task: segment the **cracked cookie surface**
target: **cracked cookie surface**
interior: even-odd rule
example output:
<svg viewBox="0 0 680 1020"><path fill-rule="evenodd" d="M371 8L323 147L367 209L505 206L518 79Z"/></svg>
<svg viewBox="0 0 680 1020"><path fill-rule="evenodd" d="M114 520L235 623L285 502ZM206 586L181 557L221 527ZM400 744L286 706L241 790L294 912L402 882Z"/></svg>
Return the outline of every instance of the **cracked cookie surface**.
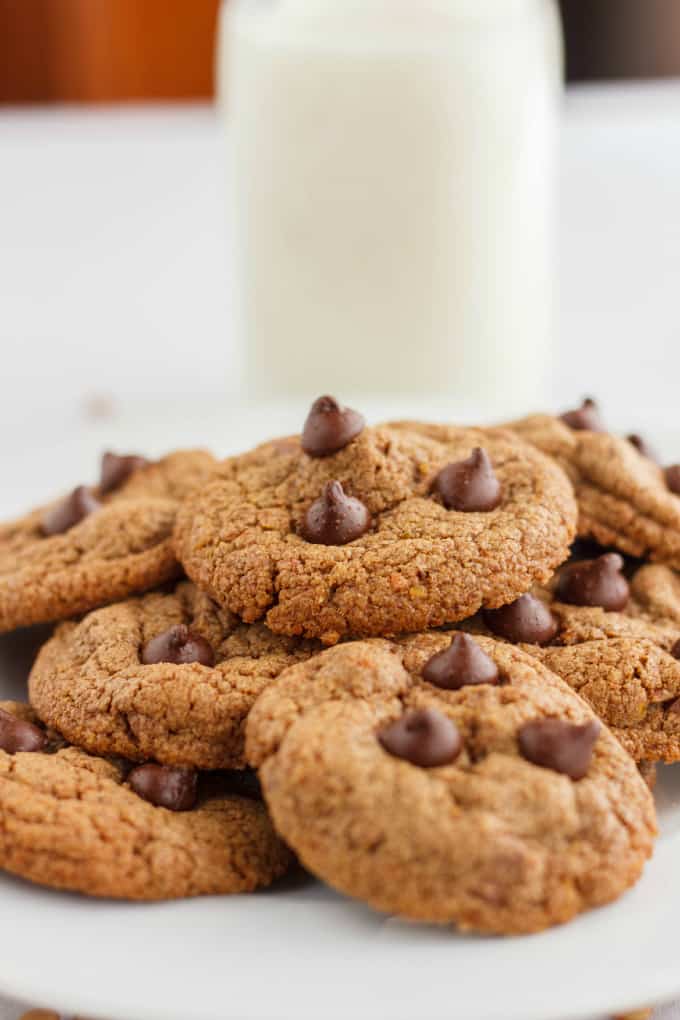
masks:
<svg viewBox="0 0 680 1020"><path fill-rule="evenodd" d="M535 587L531 594L549 609L556 626L555 634L546 646L519 640L519 646L542 661L580 694L611 729L637 762L680 761L680 663L671 652L680 634L680 588L672 571L662 566L641 567L630 580L630 598L622 611L608 611L600 607L567 604L554 597L560 576L559 570L547 587ZM472 634L493 634L480 614L460 624L460 629ZM672 619L672 603L677 584L677 620Z"/></svg>
<svg viewBox="0 0 680 1020"><path fill-rule="evenodd" d="M126 785L123 764L92 756L74 747L62 747L52 752L21 752L11 755L0 749L0 868L39 884L98 896L137 900L157 900L202 895L246 892L267 884L286 871L291 856L275 834L263 804L240 796L213 794L200 799L194 810L178 813L144 801ZM26 706L3 702L1 708L25 720L34 718Z"/></svg>
<svg viewBox="0 0 680 1020"><path fill-rule="evenodd" d="M190 577L213 598L249 622L264 618L273 632L319 637L328 645L345 636L385 634L424 629L469 616L482 605L497 606L510 601L537 581L547 581L553 567L565 559L574 530L576 510L570 485L560 469L531 446L500 430L441 428L429 433L416 427L367 427L341 451L318 459L304 453L296 437L264 444L248 454L223 462L218 478L188 500L180 510L175 534L177 554ZM479 446L487 452L503 491L500 505L486 513L448 510L431 492L433 481L444 466L467 458ZM330 482L340 482L343 493L367 507L373 525L368 532L343 545L316 544L300 536L308 510Z"/></svg>
<svg viewBox="0 0 680 1020"><path fill-rule="evenodd" d="M45 534L42 526L46 512L57 507L61 501L0 526L0 631L8 631L18 627L64 619L162 583L176 574L178 569L171 538L179 501L207 479L216 462L208 452L196 450L176 452L138 469L114 491L100 496L101 507L61 533Z"/></svg>
<svg viewBox="0 0 680 1020"><path fill-rule="evenodd" d="M558 418L538 413L505 426L556 460L571 478L579 505L579 535L592 537L604 546L613 546L634 557L646 557L680 569L680 498L668 489L662 469L649 458L644 456L627 440L607 433L572 429Z"/></svg>
<svg viewBox="0 0 680 1020"><path fill-rule="evenodd" d="M513 933L537 931L616 898L638 878L653 847L655 816L652 798L632 759L604 726L598 735L585 776L578 780L527 760L520 751L518 733L528 721L561 719L574 724L593 724L594 716L587 704L542 664L519 648L480 636L477 643L498 667L503 683L481 683L447 691L423 680L422 671L431 656L449 646L452 634L428 633L390 642L377 639L340 645L286 671L259 699L247 723L247 754L258 769L264 794L278 831L310 870L336 888L385 912L484 932ZM388 753L377 736L411 710L433 710L455 724L462 740L462 751L454 762L426 769Z"/></svg>
<svg viewBox="0 0 680 1020"><path fill-rule="evenodd" d="M172 592L155 592L89 613L82 621L62 623L38 655L29 680L29 697L39 716L73 743L95 754L116 754L135 760L153 759L163 764L192 766L203 769L244 768L244 724L254 700L285 668L314 654L321 646L304 640L272 634L263 624L246 625L187 582L180 582ZM177 625L184 625L207 641L214 654L213 666L197 662L143 662L142 651L148 642Z"/></svg>
<svg viewBox="0 0 680 1020"><path fill-rule="evenodd" d="M523 646L528 652L537 657L587 701L637 762L676 762L680 760L680 662L650 641L621 638L607 638L564 647Z"/></svg>

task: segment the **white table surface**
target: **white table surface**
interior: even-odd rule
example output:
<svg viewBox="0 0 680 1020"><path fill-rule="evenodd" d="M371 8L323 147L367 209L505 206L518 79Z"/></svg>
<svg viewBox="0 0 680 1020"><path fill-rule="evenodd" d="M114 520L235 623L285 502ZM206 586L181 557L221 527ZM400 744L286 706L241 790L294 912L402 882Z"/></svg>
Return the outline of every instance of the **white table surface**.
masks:
<svg viewBox="0 0 680 1020"><path fill-rule="evenodd" d="M132 442L138 420L158 453L181 434L194 443L241 399L240 354L230 335L232 297L226 200L226 140L218 117L208 106L0 111L0 464L0 513L10 513L62 486L59 449L77 443L87 464L110 436L112 444ZM597 394L614 422L653 434L673 420L680 381L680 314L678 309L680 244L680 83L579 89L566 99L561 188L560 277L561 303L554 377L554 403L565 406L587 392ZM0 1020L17 1020L22 1007L0 1000ZM680 1020L680 1005L656 1014L664 1020Z"/></svg>

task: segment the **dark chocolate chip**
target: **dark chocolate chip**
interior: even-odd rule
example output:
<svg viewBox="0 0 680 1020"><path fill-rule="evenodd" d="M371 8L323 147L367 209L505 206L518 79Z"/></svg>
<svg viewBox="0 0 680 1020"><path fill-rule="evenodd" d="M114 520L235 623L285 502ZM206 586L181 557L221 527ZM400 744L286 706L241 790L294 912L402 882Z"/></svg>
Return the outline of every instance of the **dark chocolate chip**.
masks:
<svg viewBox="0 0 680 1020"><path fill-rule="evenodd" d="M365 426L365 420L361 414L349 408L343 407L331 396L322 396L313 403L304 426L301 439L302 448L310 457L321 458L334 454L344 448L359 435Z"/></svg>
<svg viewBox="0 0 680 1020"><path fill-rule="evenodd" d="M586 430L594 432L605 432L606 430L600 417L599 410L595 401L590 398L586 398L583 402L580 408L568 411L561 415L561 420L571 428L575 430Z"/></svg>
<svg viewBox="0 0 680 1020"><path fill-rule="evenodd" d="M502 488L496 476L491 462L485 450L477 447L467 459L447 465L439 473L433 482L432 489L440 496L445 508L463 512L488 512L498 507L502 498Z"/></svg>
<svg viewBox="0 0 680 1020"><path fill-rule="evenodd" d="M631 434L627 436L628 441L636 448L641 455L655 462L658 462L658 458L656 453L652 447L647 442L644 438L637 434Z"/></svg>
<svg viewBox="0 0 680 1020"><path fill-rule="evenodd" d="M47 750L48 738L45 732L37 726L29 722L20 719L0 708L0 748L9 754L14 754L18 752L35 752Z"/></svg>
<svg viewBox="0 0 680 1020"><path fill-rule="evenodd" d="M618 553L607 553L592 560L586 560L571 564L561 570L554 594L559 600L576 606L596 606L608 611L618 611L623 609L629 600L630 590L627 580L623 575L624 560Z"/></svg>
<svg viewBox="0 0 680 1020"><path fill-rule="evenodd" d="M680 494L680 464L675 464L666 468L664 472L666 483L669 490L675 494Z"/></svg>
<svg viewBox="0 0 680 1020"><path fill-rule="evenodd" d="M443 689L458 689L466 685L497 684L500 680L498 668L494 662L468 634L459 633L453 639L449 647L431 657L424 666L422 673L423 679Z"/></svg>
<svg viewBox="0 0 680 1020"><path fill-rule="evenodd" d="M148 465L149 461L141 455L120 455L110 452L105 452L102 457L99 488L101 493L105 494L118 488L137 470Z"/></svg>
<svg viewBox="0 0 680 1020"><path fill-rule="evenodd" d="M101 508L101 504L95 497L90 489L84 486L79 486L59 503L51 507L44 513L41 524L43 533L48 536L64 533L88 516Z"/></svg>
<svg viewBox="0 0 680 1020"><path fill-rule="evenodd" d="M520 728L518 735L519 748L523 757L532 763L564 774L575 780L583 778L586 774L590 765L595 744L601 729L601 724L595 720L579 725L564 720L550 718L534 720L526 723Z"/></svg>
<svg viewBox="0 0 680 1020"><path fill-rule="evenodd" d="M306 511L300 530L302 537L310 543L337 546L346 544L360 537L371 528L371 517L367 508L360 500L346 495L339 481L331 481L325 485L322 495Z"/></svg>
<svg viewBox="0 0 680 1020"><path fill-rule="evenodd" d="M531 594L525 594L514 602L500 608L484 611L484 619L488 627L494 634L514 643L526 643L542 645L549 643L557 633L558 623L549 609L541 600Z"/></svg>
<svg viewBox="0 0 680 1020"><path fill-rule="evenodd" d="M671 650L671 655L676 659L680 660L680 639L676 641Z"/></svg>
<svg viewBox="0 0 680 1020"><path fill-rule="evenodd" d="M449 764L456 760L463 748L463 742L459 730L451 720L436 709L429 708L420 710L411 710L379 732L378 739L387 752L394 756L408 761L415 765L425 768L435 767Z"/></svg>
<svg viewBox="0 0 680 1020"><path fill-rule="evenodd" d="M197 773L190 769L176 768L154 764L144 764L133 769L129 774L127 780L131 789L139 796L152 804L174 811L188 811L194 807L197 799Z"/></svg>
<svg viewBox="0 0 680 1020"><path fill-rule="evenodd" d="M179 624L156 636L148 641L142 648L140 658L143 664L167 663L182 664L198 663L211 667L215 665L215 656L213 648L201 635L191 630L185 624Z"/></svg>

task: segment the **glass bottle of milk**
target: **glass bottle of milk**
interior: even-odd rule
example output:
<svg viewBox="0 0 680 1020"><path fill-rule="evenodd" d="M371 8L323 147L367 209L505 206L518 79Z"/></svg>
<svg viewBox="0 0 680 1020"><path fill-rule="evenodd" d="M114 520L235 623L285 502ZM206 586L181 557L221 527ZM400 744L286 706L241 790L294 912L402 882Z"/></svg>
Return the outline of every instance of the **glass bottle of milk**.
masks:
<svg viewBox="0 0 680 1020"><path fill-rule="evenodd" d="M447 395L453 412L464 405L500 415L540 405L551 350L555 168L562 72L560 25L555 0L228 0L222 19L220 76L235 172L240 324L244 334L250 393L265 396L315 395L320 392Z"/></svg>

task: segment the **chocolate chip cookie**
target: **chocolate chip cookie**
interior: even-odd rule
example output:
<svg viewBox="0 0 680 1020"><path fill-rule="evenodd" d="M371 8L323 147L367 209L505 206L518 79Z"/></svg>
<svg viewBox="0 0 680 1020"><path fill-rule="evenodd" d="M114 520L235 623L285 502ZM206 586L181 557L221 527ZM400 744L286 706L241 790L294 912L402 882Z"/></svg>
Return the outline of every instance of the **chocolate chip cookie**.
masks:
<svg viewBox="0 0 680 1020"><path fill-rule="evenodd" d="M243 747L245 718L258 695L285 668L314 654L321 646L298 638L274 635L263 624L245 625L188 582L180 582L169 592L155 592L95 611L79 622L64 622L42 649L29 678L30 701L41 718L75 744L95 754L122 755L134 760L152 759L168 765L188 765L204 769L243 768L245 764Z"/></svg>
<svg viewBox="0 0 680 1020"><path fill-rule="evenodd" d="M498 606L513 600L535 582L547 580L553 568L565 559L574 531L576 511L570 484L560 468L529 445L500 430L443 428L430 434L406 427L365 427L359 416L326 397L314 404L302 436L271 442L221 464L218 478L188 499L179 513L175 535L177 554L190 577L217 601L250 623L263 618L274 632L315 637L330 645L345 636L384 635L432 627L469 616L481 606Z"/></svg>
<svg viewBox="0 0 680 1020"><path fill-rule="evenodd" d="M650 641L621 638L608 638L565 647L524 647L564 680L587 701L636 761L665 762L680 762L680 662Z"/></svg>
<svg viewBox="0 0 680 1020"><path fill-rule="evenodd" d="M583 696L637 761L680 761L680 662L673 654L680 627L647 610L635 593L641 586L635 576L630 584L623 574L623 558L615 553L605 553L593 559L574 561L559 569L548 588L536 588L505 608L489 611L461 624L460 628L473 634L489 634L516 644L538 658ZM669 568L651 567L653 571Z"/></svg>
<svg viewBox="0 0 680 1020"><path fill-rule="evenodd" d="M92 488L81 486L62 499L12 522L0 526L0 632L27 625L63 619L157 585L174 576L178 570L171 539L179 500L207 480L216 461L205 451L184 451L171 454L154 464L134 456L105 455L99 484Z"/></svg>
<svg viewBox="0 0 680 1020"><path fill-rule="evenodd" d="M93 757L76 747L62 746L38 725L36 718L25 706L0 702L0 868L39 884L104 897L135 900L157 900L200 895L246 892L270 883L287 869L291 856L275 834L262 802L213 790L203 794L196 773L146 764L130 770L122 761Z"/></svg>
<svg viewBox="0 0 680 1020"><path fill-rule="evenodd" d="M612 546L635 557L646 557L680 569L680 466L674 465L664 470L649 456L651 452L638 437L620 438L605 431L594 404L590 400L583 407L559 417L537 414L509 424L516 433L556 460L571 478L579 505L579 535L593 537L604 546Z"/></svg>
<svg viewBox="0 0 680 1020"><path fill-rule="evenodd" d="M652 797L631 758L580 697L536 659L517 648L488 638L430 632L390 642L377 640L342 644L288 670L261 695L247 722L247 753L258 774L276 828L310 870L340 890L388 913L485 932L517 933L538 931L616 898L637 880L652 849L656 829Z"/></svg>
<svg viewBox="0 0 680 1020"><path fill-rule="evenodd" d="M591 559L571 561L560 568L546 586L537 586L514 602L497 610L489 610L460 625L465 629L493 635L513 642L537 645L576 645L587 641L620 638L650 641L667 651L672 651L680 635L680 594L677 601L675 619L672 610L674 573L663 566L642 567L629 579L623 573L623 558L616 553L604 553Z"/></svg>

